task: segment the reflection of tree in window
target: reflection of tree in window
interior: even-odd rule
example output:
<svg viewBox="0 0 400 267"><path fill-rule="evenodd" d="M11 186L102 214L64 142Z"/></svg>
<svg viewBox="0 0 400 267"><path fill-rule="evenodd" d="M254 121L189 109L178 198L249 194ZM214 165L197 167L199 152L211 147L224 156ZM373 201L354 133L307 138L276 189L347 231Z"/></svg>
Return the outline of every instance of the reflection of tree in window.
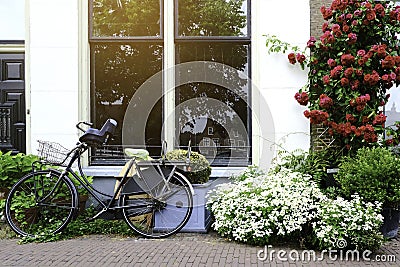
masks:
<svg viewBox="0 0 400 267"><path fill-rule="evenodd" d="M205 61L221 63L232 68L221 68L221 65L208 65L204 73L212 73L214 79L219 79L218 83L225 86L202 82L193 82L181 85L177 89L177 104L181 104L177 116L177 122L182 130L187 128L182 126L190 124L201 124L202 118L206 118L214 122L210 124L222 126L215 128L213 134L221 137L221 143L226 147L218 151L217 156L228 160L230 156L244 159L238 164L247 164L249 152L242 155L232 155L227 147L235 145L232 137L226 134L233 129L245 128L250 133L249 120L249 107L247 103L249 99L250 53L250 40L248 22L249 1L245 0L178 0L178 17L176 21L178 31L176 41L177 64L194 61ZM196 131L190 135L188 131L180 131L180 144L184 145L189 137L194 145L199 145L198 141L211 133L206 129L202 132ZM176 79L178 83L181 76L185 77L186 73L177 73ZM225 163L214 161L213 166L225 165ZM214 106L216 100L219 104ZM202 72L197 69L192 71ZM209 100L215 99L213 103ZM247 143L248 139L244 137Z"/></svg>
<svg viewBox="0 0 400 267"><path fill-rule="evenodd" d="M246 10L243 10L245 0L178 0L178 32L179 36L240 36L247 35L246 25L247 21Z"/></svg>
<svg viewBox="0 0 400 267"><path fill-rule="evenodd" d="M160 0L93 0L93 36L111 36L115 37L134 36L160 36Z"/></svg>
<svg viewBox="0 0 400 267"><path fill-rule="evenodd" d="M158 45L138 44L99 44L94 47L95 74L95 90L94 94L95 108L95 120L100 124L105 121L108 117L112 117L121 123L128 104L133 95L140 86L150 77L157 72L161 70L162 60L162 47ZM161 119L161 101L155 109L148 122L148 128L154 127L149 133L158 129ZM121 142L121 136L117 135L116 144ZM161 95L161 87L160 89L160 97ZM158 140L161 137L157 136Z"/></svg>

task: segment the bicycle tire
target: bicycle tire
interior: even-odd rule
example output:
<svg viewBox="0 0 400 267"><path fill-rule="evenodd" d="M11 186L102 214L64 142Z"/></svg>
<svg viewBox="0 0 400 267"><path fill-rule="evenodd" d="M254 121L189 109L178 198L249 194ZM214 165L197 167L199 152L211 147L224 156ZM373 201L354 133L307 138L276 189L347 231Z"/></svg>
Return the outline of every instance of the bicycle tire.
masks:
<svg viewBox="0 0 400 267"><path fill-rule="evenodd" d="M161 182L159 189L155 188L150 192L126 192L121 195L122 201L122 206L128 206L122 209L122 214L125 221L134 232L146 238L164 238L173 235L182 229L188 221L192 212L193 206L193 197L190 184L182 174L175 172L168 184L171 190L165 191Z"/></svg>
<svg viewBox="0 0 400 267"><path fill-rule="evenodd" d="M61 178L61 174L58 170L49 169L30 173L23 177L12 187L6 200L5 209L6 219L12 230L21 236L28 236L33 237L38 235L58 233L64 229L75 215L78 207L78 194L71 180L66 177Z"/></svg>

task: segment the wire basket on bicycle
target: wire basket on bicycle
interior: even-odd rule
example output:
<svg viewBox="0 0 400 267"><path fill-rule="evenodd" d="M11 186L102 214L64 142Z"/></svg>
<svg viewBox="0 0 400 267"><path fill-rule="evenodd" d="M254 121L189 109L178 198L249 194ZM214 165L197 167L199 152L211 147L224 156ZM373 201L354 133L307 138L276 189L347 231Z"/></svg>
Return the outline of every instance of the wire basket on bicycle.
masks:
<svg viewBox="0 0 400 267"><path fill-rule="evenodd" d="M67 159L71 156L70 150L62 146L61 144L54 142L38 140L39 146L37 152L38 150L38 156L43 160L48 163L56 165L63 165L69 162Z"/></svg>

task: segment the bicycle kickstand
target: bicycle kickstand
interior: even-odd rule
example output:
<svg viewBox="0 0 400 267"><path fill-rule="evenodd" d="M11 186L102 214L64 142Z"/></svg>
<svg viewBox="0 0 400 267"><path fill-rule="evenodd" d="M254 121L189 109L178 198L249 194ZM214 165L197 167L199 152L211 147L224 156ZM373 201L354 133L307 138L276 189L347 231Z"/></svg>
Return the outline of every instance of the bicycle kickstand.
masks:
<svg viewBox="0 0 400 267"><path fill-rule="evenodd" d="M97 214L90 218L85 219L84 222L87 223L93 221L102 214L107 211L107 208L103 208L102 210L97 213Z"/></svg>

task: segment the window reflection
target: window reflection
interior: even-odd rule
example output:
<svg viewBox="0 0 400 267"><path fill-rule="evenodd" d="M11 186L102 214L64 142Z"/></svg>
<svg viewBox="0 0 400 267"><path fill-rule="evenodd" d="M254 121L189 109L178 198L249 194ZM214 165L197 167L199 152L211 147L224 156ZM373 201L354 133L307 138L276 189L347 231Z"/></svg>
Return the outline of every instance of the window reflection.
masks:
<svg viewBox="0 0 400 267"><path fill-rule="evenodd" d="M248 164L250 160L250 147L249 107L248 103L249 95L248 66L248 45L222 44L190 44L179 44L177 48L179 63L194 61L211 61L218 62L236 69L217 67L213 68L213 64L207 65L208 70L204 70L204 74L199 72L198 76L212 74L217 84L202 82L191 82L177 87L177 104L176 115L180 145L185 147L190 139L196 150L203 154L211 161L213 166L240 165ZM181 76L186 74L177 72L177 78L178 84ZM202 70L192 70L197 72Z"/></svg>
<svg viewBox="0 0 400 267"><path fill-rule="evenodd" d="M92 35L98 37L116 37L149 36L160 36L161 31L160 20L160 0L93 0L93 12L92 16L93 22Z"/></svg>
<svg viewBox="0 0 400 267"><path fill-rule="evenodd" d="M394 85L394 87L390 89L390 96L389 100L385 106L385 114L387 118L385 125L388 126L395 127L395 123L400 120L400 95L399 91L400 87L395 87Z"/></svg>
<svg viewBox="0 0 400 267"><path fill-rule="evenodd" d="M247 0L178 0L178 36L248 36L247 25Z"/></svg>
<svg viewBox="0 0 400 267"><path fill-rule="evenodd" d="M162 56L163 50L161 45L142 43L111 44L107 43L103 44L96 44L92 47L94 71L92 74L93 88L94 88L92 98L93 103L92 118L94 118L96 125L101 126L108 118L112 118L116 119L120 126L122 125L123 119L128 105L133 95L142 84L150 77L161 70L162 66ZM162 100L160 100L151 112L149 119L146 126L146 144L151 154L156 155L160 155L161 138ZM122 127L118 127L118 132L112 144L117 145L121 145L122 137L121 131ZM162 91L161 86L159 90L161 97Z"/></svg>

